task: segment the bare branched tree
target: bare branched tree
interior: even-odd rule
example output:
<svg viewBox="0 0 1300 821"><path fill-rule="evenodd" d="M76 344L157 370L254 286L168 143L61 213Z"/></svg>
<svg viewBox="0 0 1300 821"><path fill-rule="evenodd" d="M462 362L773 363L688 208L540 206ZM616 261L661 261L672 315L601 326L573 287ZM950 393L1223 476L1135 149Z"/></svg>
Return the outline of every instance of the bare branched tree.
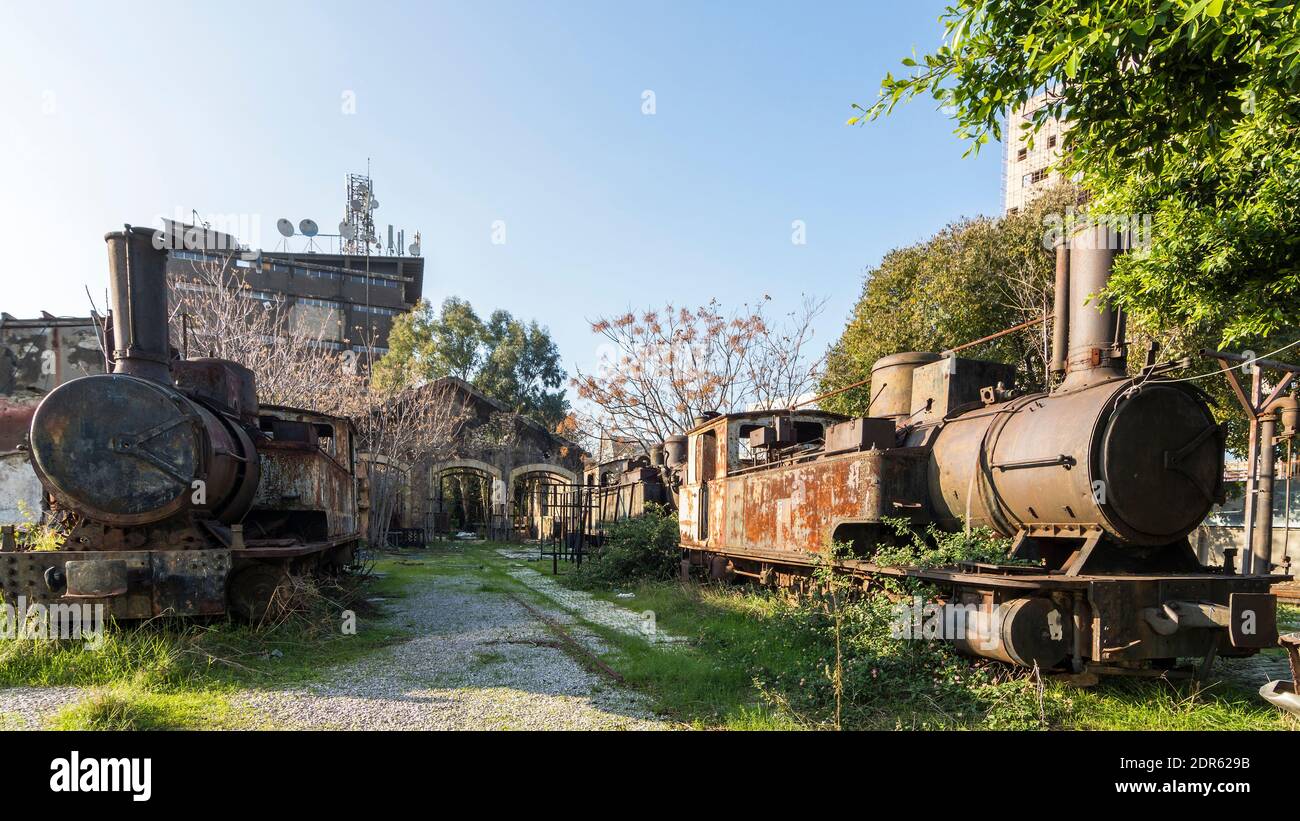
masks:
<svg viewBox="0 0 1300 821"><path fill-rule="evenodd" d="M391 392L370 388L358 394L348 416L354 420L369 485L369 513L367 539L372 544L385 545L393 514L400 502L403 488L410 486L412 472L427 471L431 463L448 458L468 413L464 397L447 384L423 384Z"/></svg>
<svg viewBox="0 0 1300 821"><path fill-rule="evenodd" d="M259 402L308 410L348 418L354 425L361 472L369 485L368 541L373 545L385 545L392 515L413 472L449 454L468 411L461 397L448 385L415 385L385 390L374 385L368 377L366 355L332 341L341 337L343 318L336 310L286 301L282 295L254 291L234 258L197 263L186 276L173 276L170 284L173 346L191 356L212 356L239 362L255 373Z"/></svg>
<svg viewBox="0 0 1300 821"><path fill-rule="evenodd" d="M805 297L800 308L775 325L765 317L762 303L726 314L716 299L694 310L668 305L661 311L649 310L591 322L592 331L608 340L609 349L592 374L578 372L572 383L581 397L594 405L593 421L584 426L634 440L647 451L668 436L689 430L695 417L704 413L740 411L751 405L772 409L788 407L816 384L823 358L806 355L813 336L813 323L826 301Z"/></svg>

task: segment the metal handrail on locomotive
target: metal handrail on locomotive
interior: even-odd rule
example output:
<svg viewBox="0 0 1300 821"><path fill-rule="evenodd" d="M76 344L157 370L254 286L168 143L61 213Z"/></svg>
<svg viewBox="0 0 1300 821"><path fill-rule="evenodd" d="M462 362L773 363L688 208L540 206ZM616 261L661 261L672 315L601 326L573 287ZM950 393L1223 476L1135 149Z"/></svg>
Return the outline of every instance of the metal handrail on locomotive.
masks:
<svg viewBox="0 0 1300 821"><path fill-rule="evenodd" d="M839 562L839 569L863 578L906 577L928 580L942 592L941 610L960 609L961 635L945 636L965 652L1019 665L1101 672L1173 667L1176 659L1252 654L1277 644L1276 601L1269 587L1288 577L1201 565L1186 538L1223 497L1224 432L1196 387L1161 376L1182 363L1149 364L1136 375L1127 375L1122 315L1090 298L1104 289L1117 251L1110 233L1098 226L1058 250L1053 371L1064 378L1051 392L1014 394L1014 366L932 353L900 353L874 364L869 416L853 419L821 411L736 413L709 418L690 430L678 504L684 572L700 566L717 578L741 576L776 584L805 578L830 543L851 544L853 557ZM871 562L874 547L892 539L892 517L951 531L981 525L1011 540L1016 564L965 564L940 568L882 567Z"/></svg>
<svg viewBox="0 0 1300 821"><path fill-rule="evenodd" d="M24 596L28 603L103 604L112 616L125 619L222 614L230 610L252 618L264 613L291 576L349 564L359 539L353 430L348 420L294 408L258 406L254 373L236 362L210 358L180 359L169 343L166 256L154 230L129 227L106 236L109 254L111 317L106 350L111 351L112 372L74 379L53 390L35 410L28 438L31 462L47 496L49 520L65 535L62 549L51 551L7 551L0 555L0 588L9 602Z"/></svg>

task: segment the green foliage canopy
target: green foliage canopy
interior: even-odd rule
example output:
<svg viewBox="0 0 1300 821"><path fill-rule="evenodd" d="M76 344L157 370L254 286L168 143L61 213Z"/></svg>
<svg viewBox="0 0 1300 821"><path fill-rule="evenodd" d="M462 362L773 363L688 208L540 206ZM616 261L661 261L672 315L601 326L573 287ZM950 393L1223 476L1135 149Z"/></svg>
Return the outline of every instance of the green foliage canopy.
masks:
<svg viewBox="0 0 1300 821"><path fill-rule="evenodd" d="M941 351L1036 318L1051 310L1055 254L1044 243L1044 234L1051 230L1050 218L1074 203L1077 193L1066 185L1050 192L1022 212L999 219L985 218L961 220L946 227L926 242L890 251L876 268L869 271L860 298L840 339L832 346L821 386L824 393L867 378L872 364L881 357L904 351ZM978 358L1018 364L1022 388L1040 388L1044 385L1047 355L1045 329L1041 324L981 345L962 354ZM848 391L820 403L827 409L850 414L866 414L872 390L869 386Z"/></svg>
<svg viewBox="0 0 1300 821"><path fill-rule="evenodd" d="M561 365L559 352L547 329L534 321L526 323L503 310L494 311L485 323L466 300L450 296L437 310L424 299L409 313L397 317L389 336L389 351L374 367L374 380L384 387L398 387L448 376L459 377L515 411L554 429L568 414L568 403L562 386L567 375Z"/></svg>
<svg viewBox="0 0 1300 821"><path fill-rule="evenodd" d="M944 40L932 53L903 59L907 76L886 75L879 99L848 122L863 122L890 113L899 102L927 93L953 114L957 134L970 142L972 152L993 139L1032 140L1032 133L1002 135L1003 114L1045 90L1048 102L1032 114L1035 127L1050 117L1069 119L1063 170L1090 192L1094 213L1152 216L1151 252L1122 256L1111 284L1111 297L1128 312L1153 324L1211 333L1227 343L1251 346L1293 340L1300 313L1300 241L1294 229L1300 215L1300 3L1277 0L958 0L943 14Z"/></svg>

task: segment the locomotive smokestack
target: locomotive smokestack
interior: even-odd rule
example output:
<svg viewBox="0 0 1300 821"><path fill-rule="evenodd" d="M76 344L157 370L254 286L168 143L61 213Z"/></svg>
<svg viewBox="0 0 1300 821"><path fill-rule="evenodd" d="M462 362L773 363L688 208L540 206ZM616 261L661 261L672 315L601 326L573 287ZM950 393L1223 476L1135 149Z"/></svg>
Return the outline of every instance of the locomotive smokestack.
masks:
<svg viewBox="0 0 1300 821"><path fill-rule="evenodd" d="M1055 287L1053 309L1054 314L1051 371L1055 376L1062 376L1066 372L1068 355L1070 299L1069 284L1069 270L1070 254L1067 242L1062 238L1056 247Z"/></svg>
<svg viewBox="0 0 1300 821"><path fill-rule="evenodd" d="M1125 354L1123 319L1119 311L1101 301L1099 295L1107 286L1121 237L1105 224L1092 226L1077 233L1070 240L1067 269L1069 300L1068 321L1068 350L1066 360L1066 387L1076 387L1120 376L1125 373ZM1058 255L1058 277L1060 269L1060 259Z"/></svg>
<svg viewBox="0 0 1300 821"><path fill-rule="evenodd" d="M155 244L156 231L127 225L123 231L109 233L105 237L109 252L110 300L113 315L114 373L131 375L165 384L171 383L166 270L167 251Z"/></svg>

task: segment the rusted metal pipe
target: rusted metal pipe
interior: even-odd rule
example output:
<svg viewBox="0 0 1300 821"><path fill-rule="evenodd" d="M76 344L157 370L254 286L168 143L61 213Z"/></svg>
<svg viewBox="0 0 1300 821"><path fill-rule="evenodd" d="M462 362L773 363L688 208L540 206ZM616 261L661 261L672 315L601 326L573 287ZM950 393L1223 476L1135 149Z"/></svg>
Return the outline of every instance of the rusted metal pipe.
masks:
<svg viewBox="0 0 1300 821"><path fill-rule="evenodd" d="M1070 244L1069 277L1070 305L1068 313L1069 340L1066 367L1066 388L1074 388L1125 375L1125 367L1123 319L1119 312L1098 298L1107 288L1119 241L1106 225L1097 225L1085 229L1074 236Z"/></svg>
<svg viewBox="0 0 1300 821"><path fill-rule="evenodd" d="M1047 321L1053 318L1053 313L1044 315L1010 327L978 339L947 349L946 353L955 353L1002 337Z"/></svg>
<svg viewBox="0 0 1300 821"><path fill-rule="evenodd" d="M166 251L155 243L156 231L127 225L123 230L105 235L109 253L110 295L114 334L114 373L131 375L164 384L171 384L167 304Z"/></svg>
<svg viewBox="0 0 1300 821"><path fill-rule="evenodd" d="M1063 239L1055 249L1056 262L1053 313L1055 320L1053 328L1051 372L1058 377L1065 374L1067 367L1069 336L1069 301L1070 297L1069 282L1069 267L1070 255L1068 246Z"/></svg>
<svg viewBox="0 0 1300 821"><path fill-rule="evenodd" d="M1256 525L1251 542L1254 573L1267 575L1272 569L1272 549L1275 453L1274 438L1276 426L1275 408L1267 408L1259 420L1258 445L1258 471L1254 500Z"/></svg>

